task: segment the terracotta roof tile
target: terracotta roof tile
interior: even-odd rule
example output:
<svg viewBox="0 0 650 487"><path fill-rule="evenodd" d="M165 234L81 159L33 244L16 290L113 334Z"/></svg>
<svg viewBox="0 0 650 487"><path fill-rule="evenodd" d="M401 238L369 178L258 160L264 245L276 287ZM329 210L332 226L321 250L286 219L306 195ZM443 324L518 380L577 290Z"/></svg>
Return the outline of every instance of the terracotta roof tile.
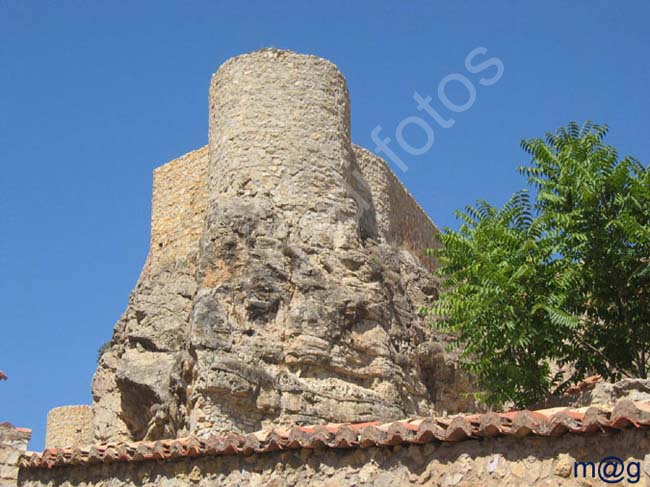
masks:
<svg viewBox="0 0 650 487"><path fill-rule="evenodd" d="M357 448L438 442L458 442L471 439L508 436L519 437L530 435L549 437L633 428L650 428L650 402L636 402L621 399L611 411L598 406L577 409L559 408L535 411L524 410L505 413L489 413L440 418L430 417L383 423L376 422L298 426L261 431L247 434L231 433L223 435L210 434L206 436L163 440L152 442L109 443L70 448L51 448L40 453L28 452L21 457L19 464L21 468L47 468L99 463L132 462L175 459L189 457L260 454L284 449Z"/></svg>
<svg viewBox="0 0 650 487"><path fill-rule="evenodd" d="M584 379L580 382L568 388L564 393L564 395L572 395L580 393L594 388L596 384L602 381L602 376L598 375L594 375Z"/></svg>
<svg viewBox="0 0 650 487"><path fill-rule="evenodd" d="M0 425L0 430L4 430L2 432L3 436L7 439L18 439L27 440L31 437L32 431L31 429L19 427L16 427L12 424L8 422L2 422Z"/></svg>

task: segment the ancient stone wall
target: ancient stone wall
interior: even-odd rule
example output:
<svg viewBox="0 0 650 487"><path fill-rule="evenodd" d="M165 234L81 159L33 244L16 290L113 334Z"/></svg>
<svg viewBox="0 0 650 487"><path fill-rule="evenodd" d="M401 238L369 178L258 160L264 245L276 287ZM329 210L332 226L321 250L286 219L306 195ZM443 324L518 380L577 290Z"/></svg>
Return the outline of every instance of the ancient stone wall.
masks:
<svg viewBox="0 0 650 487"><path fill-rule="evenodd" d="M187 257L192 252L198 251L198 244L203 226L207 197L208 147L204 146L165 164L155 169L153 175L153 182L150 249L144 272L152 272L151 267L157 268Z"/></svg>
<svg viewBox="0 0 650 487"><path fill-rule="evenodd" d="M156 430L161 414L171 430L168 435L175 434L176 426L169 426L177 415L182 401L172 390L172 369L179 369L183 358L183 348L192 301L196 288L194 280L201 233L203 229L207 196L208 146L182 156L154 170L153 185L150 250L139 280L129 299L129 306L115 327L112 346L100 359L100 364L93 380L93 422L96 440L144 438L149 430Z"/></svg>
<svg viewBox="0 0 650 487"><path fill-rule="evenodd" d="M18 461L22 453L26 451L28 442L31 436L31 430L23 428L16 428L8 423L0 423L0 487L6 487L15 486L18 475Z"/></svg>
<svg viewBox="0 0 650 487"><path fill-rule="evenodd" d="M150 248L144 273L152 272L152 268L168 265L197 251L204 223L208 196L208 177L209 153L207 145L162 165L154 170L153 180ZM374 205L379 230L382 238L387 242L411 252L428 267L432 267L433 259L424 256L424 249L437 245L433 235L439 232L429 217L399 180L385 161L375 154L354 144L352 148L362 180L356 175L346 176L353 181L350 188L367 183L372 194L366 197L369 204ZM287 191L279 189L277 185L282 181L294 184L282 176L286 174L286 156L273 152L266 158L270 135L261 137L262 143L258 148L248 145L252 139L242 136L241 145L231 143L233 139L226 130L214 128L228 140L229 149L236 157L235 174L241 170L241 154L247 154L251 161L244 166L259 179L245 182L247 186L258 191L265 186L281 193L281 197L286 199ZM248 129L250 133L259 133L263 119L274 120L280 125L275 130L275 136L282 132L284 121L292 109L290 105L283 107L284 113L263 113L258 104L251 113L257 113L252 122L259 124ZM349 137L347 94L343 93L336 96L332 103L342 103L341 125L337 130ZM242 122L234 122L246 110L238 105L236 116L223 115L220 107L216 112L222 114L229 130L242 130ZM233 187L225 172L220 174L216 182L226 188ZM234 101L230 93L216 95L215 103L221 99L227 100L226 105L232 106ZM309 180L319 179L312 166L303 163ZM305 134L318 123L305 116ZM296 134L297 141L309 140L304 134ZM283 100L275 100L279 103L272 108L278 110ZM228 87L228 79L220 83ZM328 100L323 100L324 105L328 106ZM299 158L294 161L300 167ZM346 90L343 80L341 89ZM290 90L286 96L292 97Z"/></svg>
<svg viewBox="0 0 650 487"><path fill-rule="evenodd" d="M167 264L186 257L197 249L204 222L208 191L208 170L209 158L207 145L162 165L154 170L153 185L150 250L144 272L151 272L150 268ZM375 207L380 235L386 242L409 251L419 258L424 265L431 268L434 260L424 255L424 249L437 246L434 236L439 230L382 158L361 147L353 145L354 155L358 164L361 176L367 183L371 192L367 202ZM269 167L264 165L258 174L263 178ZM353 180L360 177L352 175Z"/></svg>
<svg viewBox="0 0 650 487"><path fill-rule="evenodd" d="M101 358L93 383L95 438L100 441L155 439L208 431L254 431L269 425L399 418L409 414L425 414L433 410L471 410L471 399L465 397L467 381L457 373L454 359L442 352L449 338L428 328L417 309L435 299L437 287L419 247L431 247L435 227L382 160L350 144L350 105L345 78L331 62L318 58L269 48L229 60L212 77L209 99L209 145L158 168L154 177L151 248L145 269L114 332L109 349Z"/></svg>
<svg viewBox="0 0 650 487"><path fill-rule="evenodd" d="M599 460L610 455L618 456L625 462L618 474L609 478L610 482L619 478L618 485L650 486L650 432L637 430L618 433L566 436L559 437L493 438L452 443L344 449L314 449L288 450L248 456L240 455L181 459L175 462L137 462L45 469L20 470L19 485L23 487L52 487L73 485L121 487L134 484L143 487L166 486L268 486L387 487L413 485L448 487L500 486L541 487L607 485L598 478ZM594 471L589 467L575 469L574 461L594 462Z"/></svg>
<svg viewBox="0 0 650 487"><path fill-rule="evenodd" d="M55 408L49 411L47 421L45 447L48 448L84 445L88 444L94 441L93 428L93 413L90 405L78 405L76 406L66 406Z"/></svg>
<svg viewBox="0 0 650 487"><path fill-rule="evenodd" d="M390 244L409 251L419 259L425 266L431 270L436 266L434 259L425 255L425 249L432 248L438 246L435 236L439 231L429 217L393 172L385 160L373 153L359 146L353 146L358 165L365 179L370 186L380 235Z"/></svg>

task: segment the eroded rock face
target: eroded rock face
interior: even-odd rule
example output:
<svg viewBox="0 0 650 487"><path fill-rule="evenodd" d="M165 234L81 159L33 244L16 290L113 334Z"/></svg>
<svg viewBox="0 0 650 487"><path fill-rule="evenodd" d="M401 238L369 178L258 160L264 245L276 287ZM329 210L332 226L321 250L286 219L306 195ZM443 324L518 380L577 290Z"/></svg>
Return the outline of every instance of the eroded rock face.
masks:
<svg viewBox="0 0 650 487"><path fill-rule="evenodd" d="M98 439L172 437L182 433L233 430L250 432L274 424L387 420L439 410L469 409L471 405L461 396L468 386L443 350L447 337L434 335L418 315L417 308L435 299L437 287L425 265L421 246L432 246L435 228L381 159L350 144L349 97L344 78L333 64L319 58L274 50L265 50L228 60L213 77L210 89L210 125L208 150L197 151L189 163L194 175L204 167L207 182L186 175L181 193L201 194L201 227L197 227L195 210L190 221L172 219L173 235L182 235L184 246L178 246L154 220L150 257L125 314L116 326L110 350L101 359L93 384L96 435ZM154 216L159 212L154 190Z"/></svg>

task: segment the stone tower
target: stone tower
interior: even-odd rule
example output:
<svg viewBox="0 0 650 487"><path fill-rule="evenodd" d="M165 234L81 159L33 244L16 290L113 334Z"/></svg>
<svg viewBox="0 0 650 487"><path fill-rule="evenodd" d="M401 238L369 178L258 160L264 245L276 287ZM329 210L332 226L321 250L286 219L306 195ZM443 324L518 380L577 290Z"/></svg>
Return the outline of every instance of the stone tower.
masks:
<svg viewBox="0 0 650 487"><path fill-rule="evenodd" d="M254 431L272 425L397 419L438 409L468 409L460 396L466 388L451 359L442 352L447 337L434 335L418 315L417 308L435 298L436 286L423 250L434 245L435 227L381 158L350 144L350 102L345 79L335 66L324 59L277 50L267 49L230 59L212 77L209 100L209 145L158 168L154 174L151 245L148 258L125 313L116 325L109 349L102 355L93 383L95 439L155 439L209 431Z"/></svg>

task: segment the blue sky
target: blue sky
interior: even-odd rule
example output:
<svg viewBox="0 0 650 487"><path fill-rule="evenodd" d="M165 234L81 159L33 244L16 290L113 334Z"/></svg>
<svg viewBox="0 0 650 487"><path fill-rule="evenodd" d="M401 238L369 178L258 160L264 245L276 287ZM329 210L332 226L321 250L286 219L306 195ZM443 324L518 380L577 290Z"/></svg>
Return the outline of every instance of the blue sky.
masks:
<svg viewBox="0 0 650 487"><path fill-rule="evenodd" d="M650 158L650 75L648 59L650 4L641 1L453 2L324 1L320 2L113 1L109 2L0 0L0 367L10 379L0 384L0 420L35 430L30 449L42 449L47 411L56 406L91 402L90 385L99 346L110 337L145 260L148 247L152 169L207 142L207 93L210 76L230 56L270 46L319 55L335 62L347 77L352 99L353 142L374 150L370 133L378 124L409 171L394 170L439 226L456 225L452 212L481 197L499 205L525 184L514 169L528 160L519 147L521 138L539 136L571 120L607 123L610 127L609 143L647 163ZM435 141L423 155L410 155L397 144L395 132L402 119L417 115L431 123ZM477 91L473 106L459 114L451 111L438 99L438 84L448 75L463 75ZM487 48L487 54L475 58L474 65L495 56L503 63L503 76L489 87L479 84L480 77L494 77L496 68L470 74L465 65L466 56L477 47ZM445 130L416 109L413 92L432 97L431 106L445 118L453 116L455 124ZM460 82L449 82L445 94L459 106L469 96ZM404 139L415 147L426 143L424 131L412 124L403 131Z"/></svg>

